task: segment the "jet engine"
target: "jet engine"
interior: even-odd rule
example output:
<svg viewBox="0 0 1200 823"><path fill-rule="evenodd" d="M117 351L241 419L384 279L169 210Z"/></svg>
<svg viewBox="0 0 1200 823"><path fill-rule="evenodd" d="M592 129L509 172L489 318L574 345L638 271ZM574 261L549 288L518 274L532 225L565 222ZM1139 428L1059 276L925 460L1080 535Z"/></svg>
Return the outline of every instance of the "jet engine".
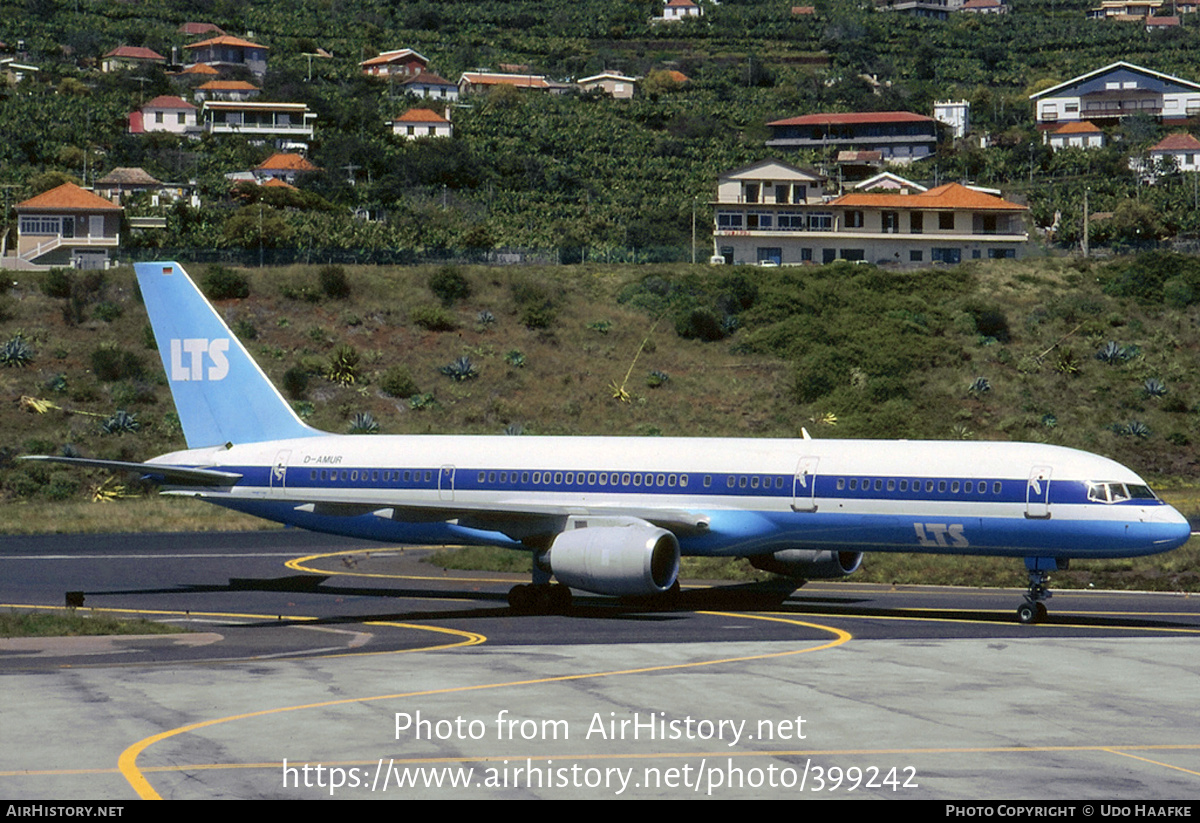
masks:
<svg viewBox="0 0 1200 823"><path fill-rule="evenodd" d="M600 594L623 596L643 596L666 592L672 588L678 574L680 561L680 547L675 535L664 529L642 523L628 526L596 526L565 531L557 536L549 549L539 560L547 564L558 581L568 586Z"/></svg>
<svg viewBox="0 0 1200 823"><path fill-rule="evenodd" d="M854 572L860 567L863 557L862 552L844 552L803 549L789 549L770 554L756 555L748 558L755 568L784 576L809 580L820 579L834 579L844 577Z"/></svg>

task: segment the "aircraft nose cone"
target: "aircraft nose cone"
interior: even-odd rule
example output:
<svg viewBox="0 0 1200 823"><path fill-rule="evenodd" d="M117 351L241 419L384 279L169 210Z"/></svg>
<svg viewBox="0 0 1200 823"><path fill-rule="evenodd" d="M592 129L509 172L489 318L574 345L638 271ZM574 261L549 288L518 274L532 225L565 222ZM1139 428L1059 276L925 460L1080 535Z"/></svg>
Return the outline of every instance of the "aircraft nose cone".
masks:
<svg viewBox="0 0 1200 823"><path fill-rule="evenodd" d="M1165 505L1152 508L1149 512L1148 521L1158 526L1161 535L1156 543L1170 544L1174 547L1183 545L1190 539L1192 532L1192 526L1186 518L1172 506Z"/></svg>

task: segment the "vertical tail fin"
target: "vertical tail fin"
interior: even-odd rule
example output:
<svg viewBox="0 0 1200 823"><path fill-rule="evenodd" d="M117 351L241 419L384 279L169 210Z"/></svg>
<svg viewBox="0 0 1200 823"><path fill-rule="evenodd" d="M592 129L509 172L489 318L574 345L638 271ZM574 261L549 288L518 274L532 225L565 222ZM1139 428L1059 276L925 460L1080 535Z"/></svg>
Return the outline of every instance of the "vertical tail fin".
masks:
<svg viewBox="0 0 1200 823"><path fill-rule="evenodd" d="M303 423L178 263L169 262L135 263L135 270L188 446L192 448L313 436L321 433Z"/></svg>

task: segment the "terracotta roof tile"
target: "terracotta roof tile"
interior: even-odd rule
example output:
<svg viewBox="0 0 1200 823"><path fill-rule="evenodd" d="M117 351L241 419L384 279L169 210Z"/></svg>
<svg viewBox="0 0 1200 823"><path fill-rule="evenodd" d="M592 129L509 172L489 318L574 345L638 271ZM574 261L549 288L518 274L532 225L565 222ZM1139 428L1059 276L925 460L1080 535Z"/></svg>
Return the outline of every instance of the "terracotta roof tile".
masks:
<svg viewBox="0 0 1200 823"><path fill-rule="evenodd" d="M192 49L204 47L212 45L223 45L247 48L268 49L268 47L239 38L227 35L222 35L217 37L185 45L184 49Z"/></svg>
<svg viewBox="0 0 1200 823"><path fill-rule="evenodd" d="M15 209L22 210L81 211L120 211L121 207L91 192L87 191L72 183L66 183L15 205Z"/></svg>
<svg viewBox="0 0 1200 823"><path fill-rule="evenodd" d="M1176 133L1170 135L1155 145L1151 147L1150 151L1184 151L1195 152L1200 151L1200 140L1187 133Z"/></svg>
<svg viewBox="0 0 1200 823"><path fill-rule="evenodd" d="M195 106L176 96L162 95L151 100L142 106L142 110L154 108L171 109L178 109L195 110Z"/></svg>
<svg viewBox="0 0 1200 823"><path fill-rule="evenodd" d="M283 170L305 172L319 170L316 166L301 155L292 153L275 153L257 167L258 170Z"/></svg>
<svg viewBox="0 0 1200 823"><path fill-rule="evenodd" d="M396 119L395 122L436 123L449 123L446 119L430 109L420 108L411 109Z"/></svg>
<svg viewBox="0 0 1200 823"><path fill-rule="evenodd" d="M135 59L165 61L165 57L149 48L143 47L125 46L123 45L111 51L103 56L104 58L113 57L121 57Z"/></svg>
<svg viewBox="0 0 1200 823"><path fill-rule="evenodd" d="M973 190L957 183L950 183L926 191L913 194L848 194L834 200L830 205L842 207L865 207L930 210L1027 211L1026 207L1010 202L998 197Z"/></svg>
<svg viewBox="0 0 1200 823"><path fill-rule="evenodd" d="M771 126L839 125L869 123L928 122L934 122L932 118L908 112L897 111L883 112L822 113L789 118L768 123Z"/></svg>
<svg viewBox="0 0 1200 823"><path fill-rule="evenodd" d="M1089 121L1078 121L1065 124L1052 132L1052 134L1061 135L1093 133L1101 133L1102 130Z"/></svg>

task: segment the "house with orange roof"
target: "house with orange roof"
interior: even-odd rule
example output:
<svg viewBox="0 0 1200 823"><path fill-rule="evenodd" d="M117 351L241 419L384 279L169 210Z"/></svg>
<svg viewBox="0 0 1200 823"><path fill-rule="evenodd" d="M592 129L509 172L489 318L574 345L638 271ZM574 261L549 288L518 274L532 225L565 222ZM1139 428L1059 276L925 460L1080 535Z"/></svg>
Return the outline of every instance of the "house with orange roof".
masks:
<svg viewBox="0 0 1200 823"><path fill-rule="evenodd" d="M104 55L101 59L101 69L104 74L149 65L165 66L166 58L162 55L149 48L122 45Z"/></svg>
<svg viewBox="0 0 1200 823"><path fill-rule="evenodd" d="M855 192L836 197L825 195L826 178L815 171L770 158L720 175L714 207L714 257L729 263L764 263L772 265L795 265L843 260L915 266L975 259L1017 258L1028 240L1023 221L1028 208L995 195L954 183L923 190L917 187L885 192Z"/></svg>
<svg viewBox="0 0 1200 823"><path fill-rule="evenodd" d="M881 112L820 113L778 120L767 124L772 133L766 146L793 150L812 149L827 153L838 151L879 151L884 161L892 163L908 163L935 153L938 137L937 123L933 118L902 111Z"/></svg>
<svg viewBox="0 0 1200 823"><path fill-rule="evenodd" d="M129 116L129 130L133 135L151 132L165 132L183 135L197 135L200 129L198 122L196 106L176 96L162 95L149 101Z"/></svg>
<svg viewBox="0 0 1200 823"><path fill-rule="evenodd" d="M1140 174L1143 179L1152 183L1160 176L1175 172L1200 172L1200 140L1184 132L1169 135L1139 155L1130 158L1129 165L1132 170Z"/></svg>
<svg viewBox="0 0 1200 823"><path fill-rule="evenodd" d="M531 90L561 92L569 88L563 84L554 83L543 76L530 74L510 74L486 72L465 72L460 78L458 85L460 96L486 91L499 86L508 86L523 90Z"/></svg>
<svg viewBox="0 0 1200 823"><path fill-rule="evenodd" d="M1056 150L1066 148L1103 148L1105 141L1104 131L1089 121L1072 121L1064 124L1049 132L1044 132L1044 141Z"/></svg>
<svg viewBox="0 0 1200 823"><path fill-rule="evenodd" d="M302 155L294 153L274 153L254 169L254 176L261 185L272 180L279 180L289 184L294 184L299 175L321 170Z"/></svg>
<svg viewBox="0 0 1200 823"><path fill-rule="evenodd" d="M267 69L267 57L268 47L229 35L220 35L215 37L183 46L189 54L188 65L204 64L221 71L228 71L241 68L248 70L257 77L265 76Z"/></svg>
<svg viewBox="0 0 1200 823"><path fill-rule="evenodd" d="M218 36L227 34L225 31L215 24L203 22L185 22L178 27L177 31L190 37L203 36L209 34L213 34Z"/></svg>
<svg viewBox="0 0 1200 823"><path fill-rule="evenodd" d="M652 22L676 22L691 17L699 17L703 14L701 7L692 0L666 0L661 17L652 18Z"/></svg>
<svg viewBox="0 0 1200 823"><path fill-rule="evenodd" d="M408 140L414 140L420 137L452 137L452 125L449 120L433 111L425 108L416 108L406 112L392 122L393 134Z"/></svg>
<svg viewBox="0 0 1200 823"><path fill-rule="evenodd" d="M242 101L255 99L261 92L261 88L249 82L240 80L211 80L203 83L194 90L193 95L195 100L201 103L206 100L223 100Z"/></svg>
<svg viewBox="0 0 1200 823"><path fill-rule="evenodd" d="M14 208L18 217L17 248L0 258L0 267L11 269L38 269L67 266L86 269L107 268L110 264L110 253L119 247L123 207L71 183L64 184L17 204Z"/></svg>
<svg viewBox="0 0 1200 823"><path fill-rule="evenodd" d="M427 68L429 62L427 58L411 49L406 48L384 52L374 57L359 63L360 68L367 76L383 78L398 77L411 77L419 74Z"/></svg>

